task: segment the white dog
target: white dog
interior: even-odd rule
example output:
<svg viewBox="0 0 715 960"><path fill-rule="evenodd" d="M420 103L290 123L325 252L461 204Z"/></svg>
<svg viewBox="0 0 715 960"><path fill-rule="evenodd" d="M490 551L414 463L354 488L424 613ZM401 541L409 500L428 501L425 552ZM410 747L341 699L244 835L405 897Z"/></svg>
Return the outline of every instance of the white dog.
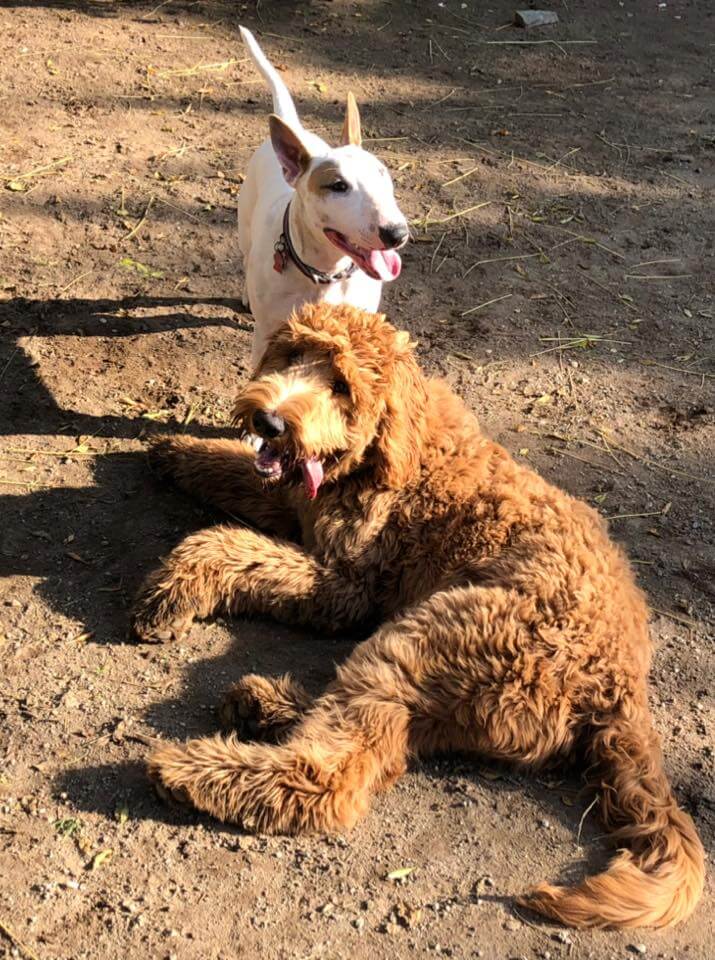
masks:
<svg viewBox="0 0 715 960"><path fill-rule="evenodd" d="M252 155L238 202L238 238L244 261L247 300L255 321L251 360L257 364L272 333L287 319L293 309L306 302L346 303L375 312L379 306L382 284L399 276L402 261L396 250L408 240L408 226L395 201L392 182L385 165L361 148L360 118L354 97L349 93L343 133L343 145L335 149L302 128L291 95L250 32L241 27L241 35L253 61L272 91L274 114L269 117L270 138Z"/></svg>

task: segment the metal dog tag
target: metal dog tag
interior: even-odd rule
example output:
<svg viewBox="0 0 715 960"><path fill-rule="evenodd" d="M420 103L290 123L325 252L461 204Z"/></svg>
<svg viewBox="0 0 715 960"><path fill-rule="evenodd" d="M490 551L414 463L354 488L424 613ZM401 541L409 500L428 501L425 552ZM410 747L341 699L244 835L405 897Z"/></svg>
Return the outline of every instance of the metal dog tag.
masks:
<svg viewBox="0 0 715 960"><path fill-rule="evenodd" d="M282 273L286 267L288 258L284 241L283 241L282 237L274 244L274 254L273 267L276 272Z"/></svg>

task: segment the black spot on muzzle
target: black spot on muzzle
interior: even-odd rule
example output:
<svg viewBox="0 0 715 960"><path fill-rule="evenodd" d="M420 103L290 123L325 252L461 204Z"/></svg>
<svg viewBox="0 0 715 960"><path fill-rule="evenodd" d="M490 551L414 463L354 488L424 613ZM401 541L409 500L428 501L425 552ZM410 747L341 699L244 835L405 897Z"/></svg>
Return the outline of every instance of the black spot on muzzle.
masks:
<svg viewBox="0 0 715 960"><path fill-rule="evenodd" d="M387 249L397 248L403 245L407 240L409 233L407 225L402 223L394 223L379 227L378 233L381 240Z"/></svg>

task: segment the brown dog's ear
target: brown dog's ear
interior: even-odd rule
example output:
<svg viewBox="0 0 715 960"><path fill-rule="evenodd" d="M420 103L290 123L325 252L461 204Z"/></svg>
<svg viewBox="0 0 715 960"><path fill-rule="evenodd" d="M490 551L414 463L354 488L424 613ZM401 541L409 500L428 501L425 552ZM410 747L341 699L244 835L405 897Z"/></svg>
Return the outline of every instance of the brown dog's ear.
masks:
<svg viewBox="0 0 715 960"><path fill-rule="evenodd" d="M285 178L289 185L293 186L300 175L305 172L310 162L311 157L309 152L297 133L283 120L272 113L269 117L270 135L273 147L282 169Z"/></svg>
<svg viewBox="0 0 715 960"><path fill-rule="evenodd" d="M397 489L402 487L419 472L421 462L427 399L425 380L411 351L401 353L395 359L385 406L376 441L378 479L389 487Z"/></svg>
<svg viewBox="0 0 715 960"><path fill-rule="evenodd" d="M352 92L348 92L346 110L342 135L342 145L354 145L360 147L362 143L360 117L356 100Z"/></svg>

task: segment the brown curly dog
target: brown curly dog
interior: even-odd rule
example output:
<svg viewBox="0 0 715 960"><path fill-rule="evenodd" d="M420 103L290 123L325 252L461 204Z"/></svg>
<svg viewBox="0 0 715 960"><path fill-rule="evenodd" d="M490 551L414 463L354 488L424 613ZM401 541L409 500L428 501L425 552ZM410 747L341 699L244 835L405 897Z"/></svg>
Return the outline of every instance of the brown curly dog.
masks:
<svg viewBox="0 0 715 960"><path fill-rule="evenodd" d="M650 655L646 607L622 552L610 542L599 515L514 462L503 449L482 435L476 419L444 383L421 375L406 333L398 332L381 317L348 307L308 306L275 336L254 378L237 402L237 420L266 441L259 455L241 442L168 439L153 448L153 461L184 489L252 522L254 528L221 525L190 536L170 554L141 590L134 613L134 630L145 640L168 639L216 612L264 614L333 631L374 617L383 625L355 649L323 696L313 703L294 681L247 677L231 690L221 712L226 722L260 743L219 736L161 748L150 758L149 771L161 791L225 821L266 832L330 831L351 826L366 811L371 795L400 777L410 756L455 749L533 766L581 751L599 774L603 819L622 847L606 871L570 888L541 884L521 901L543 914L574 926L667 926L688 917L702 894L705 858L696 830L671 793L648 707L646 679Z"/></svg>

